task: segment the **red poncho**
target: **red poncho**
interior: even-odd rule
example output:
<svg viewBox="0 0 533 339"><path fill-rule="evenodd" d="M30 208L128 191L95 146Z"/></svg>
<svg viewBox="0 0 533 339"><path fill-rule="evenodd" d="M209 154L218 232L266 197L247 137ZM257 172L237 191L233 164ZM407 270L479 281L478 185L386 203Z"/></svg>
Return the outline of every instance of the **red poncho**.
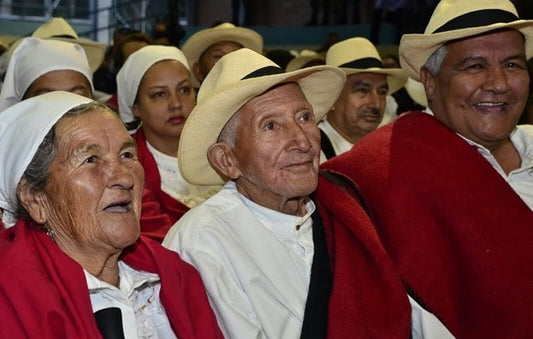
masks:
<svg viewBox="0 0 533 339"><path fill-rule="evenodd" d="M411 113L363 138L348 152L324 164L323 168L343 173L356 182L363 194L383 244L393 260L410 295L429 311L434 313L457 338L513 338L532 337L533 327L533 213L497 172L475 149L433 117L423 113Z"/></svg>
<svg viewBox="0 0 533 339"><path fill-rule="evenodd" d="M41 230L37 230L23 220L19 220L17 225L0 233L0 311L1 319L0 338L101 338L92 310L87 284L82 267L60 250L54 242ZM159 274L161 281L160 297L174 332L180 338L223 338L209 304L202 281L194 268L181 260L177 254L165 249L154 241L141 237L136 243L125 250L121 259L130 266L140 270Z"/></svg>
<svg viewBox="0 0 533 339"><path fill-rule="evenodd" d="M161 243L169 229L184 214L190 209L188 207L161 190L161 179L157 165L153 156L147 147L145 136L141 128L132 136L137 141L138 149L138 158L145 171L145 182L143 192L141 218L140 222L141 228L141 234L157 241Z"/></svg>
<svg viewBox="0 0 533 339"><path fill-rule="evenodd" d="M315 200L325 228L331 267L333 284L329 303L328 338L410 338L410 329L411 310L407 297L396 270L381 244L374 227L363 209L355 198L337 185L321 176L315 195Z"/></svg>

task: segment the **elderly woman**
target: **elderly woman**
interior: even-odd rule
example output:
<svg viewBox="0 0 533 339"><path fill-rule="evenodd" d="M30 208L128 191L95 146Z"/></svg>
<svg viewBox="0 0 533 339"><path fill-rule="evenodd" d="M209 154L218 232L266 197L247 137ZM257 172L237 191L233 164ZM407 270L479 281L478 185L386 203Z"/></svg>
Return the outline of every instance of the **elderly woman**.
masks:
<svg viewBox="0 0 533 339"><path fill-rule="evenodd" d="M177 159L178 145L184 123L195 105L195 96L192 86L189 68L186 57L178 48L169 46L152 46L144 47L130 55L117 75L117 82L120 116L124 122L138 129L133 136L139 146L139 159L145 170L146 176L141 223L141 232L161 242L168 230L186 211L216 192L221 186L202 187L189 184L181 175ZM154 213L154 205L158 206L159 213Z"/></svg>
<svg viewBox="0 0 533 339"><path fill-rule="evenodd" d="M154 241L139 236L139 221L144 172L137 158L136 145L115 113L106 106L75 94L64 92L52 92L25 100L2 112L0 119L0 144L10 146L0 148L0 205L6 213L19 218L16 225L0 233L0 313L2 317L1 338L98 338L114 331L125 338L217 338L221 336L198 273L174 253L166 250ZM107 312L117 314L115 321Z"/></svg>
<svg viewBox="0 0 533 339"><path fill-rule="evenodd" d="M22 40L11 55L0 95L0 111L24 99L47 92L58 90L67 91L91 98L93 97L92 72L84 50L82 46L71 42L41 39L33 36Z"/></svg>

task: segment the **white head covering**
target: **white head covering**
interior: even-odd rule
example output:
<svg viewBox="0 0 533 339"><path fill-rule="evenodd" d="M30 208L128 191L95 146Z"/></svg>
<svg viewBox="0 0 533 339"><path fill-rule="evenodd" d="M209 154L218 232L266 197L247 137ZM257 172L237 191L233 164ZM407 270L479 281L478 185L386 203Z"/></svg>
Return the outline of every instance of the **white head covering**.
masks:
<svg viewBox="0 0 533 339"><path fill-rule="evenodd" d="M72 93L60 91L54 91L24 100L8 108L0 114L0 163L0 208L4 209L3 220L6 226L12 226L14 222L14 215L17 205L16 188L24 172L27 168L44 138L58 120L69 110L81 104L88 103L94 100Z"/></svg>
<svg viewBox="0 0 533 339"><path fill-rule="evenodd" d="M89 82L93 91L92 74L83 48L77 44L55 40L46 40L38 38L30 37L24 39L14 51L10 59L0 96L0 112L12 105L22 100L22 97L33 82L42 75L52 71L61 70L71 70L76 71L84 75Z"/></svg>
<svg viewBox="0 0 533 339"><path fill-rule="evenodd" d="M119 111L121 119L126 123L133 121L135 119L133 115L132 108L135 101L140 83L144 75L152 65L163 60L175 60L183 64L188 71L190 71L189 65L185 56L178 48L172 46L150 45L140 49L129 56L117 75L117 91L119 106Z"/></svg>

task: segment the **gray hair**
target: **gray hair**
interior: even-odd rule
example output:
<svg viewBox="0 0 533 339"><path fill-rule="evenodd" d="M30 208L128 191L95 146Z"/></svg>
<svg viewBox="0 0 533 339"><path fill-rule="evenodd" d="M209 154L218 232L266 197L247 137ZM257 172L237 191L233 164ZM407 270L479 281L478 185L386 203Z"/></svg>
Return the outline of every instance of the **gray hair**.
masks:
<svg viewBox="0 0 533 339"><path fill-rule="evenodd" d="M55 158L57 149L55 144L56 138L56 127L64 118L91 112L106 110L113 111L110 107L102 103L94 101L89 103L79 105L73 108L63 115L54 125L46 135L38 148L36 152L22 176L22 178L26 180L28 187L35 192L42 191L47 184L50 173L50 168L52 163ZM17 198L16 217L23 217L31 221L31 219L29 215L22 205L17 194Z"/></svg>
<svg viewBox="0 0 533 339"><path fill-rule="evenodd" d="M235 147L237 139L237 127L240 120L241 115L239 110L232 116L224 126L219 135L217 142L224 142L231 146L231 147Z"/></svg>
<svg viewBox="0 0 533 339"><path fill-rule="evenodd" d="M433 52L424 65L425 68L434 76L438 75L441 69L441 66L443 61L449 50L448 45L443 45Z"/></svg>

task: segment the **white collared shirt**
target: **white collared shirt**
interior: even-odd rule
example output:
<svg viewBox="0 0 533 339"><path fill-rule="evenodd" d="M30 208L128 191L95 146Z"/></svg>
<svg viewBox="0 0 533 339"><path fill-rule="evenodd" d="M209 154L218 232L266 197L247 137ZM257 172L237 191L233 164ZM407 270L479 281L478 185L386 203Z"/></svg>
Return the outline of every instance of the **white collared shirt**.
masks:
<svg viewBox="0 0 533 339"><path fill-rule="evenodd" d="M513 170L507 175L490 151L486 148L458 134L462 138L471 145L475 147L479 153L483 156L511 187L529 207L533 211L533 125L518 126L511 134L510 139L521 158L521 164L519 168Z"/></svg>
<svg viewBox="0 0 533 339"><path fill-rule="evenodd" d="M318 126L327 136L330 141L334 151L337 156L345 152L346 152L352 148L354 144L353 144L348 141L337 132L326 119L319 122ZM321 150L320 163L322 163L327 160L325 154Z"/></svg>
<svg viewBox="0 0 533 339"><path fill-rule="evenodd" d="M306 204L307 214L303 217L288 215L261 206L251 201L238 192L234 182L230 181L215 195L187 213L171 228L162 244L178 252L182 258L197 268L201 275L220 326L226 338L299 338L301 331L310 278L314 250L312 234L312 222L311 215L315 210L315 205L311 200Z"/></svg>
<svg viewBox="0 0 533 339"><path fill-rule="evenodd" d="M177 338L172 329L168 318L159 298L159 294L161 286L159 275L141 271L132 268L119 260L119 265L120 289L96 278L88 272L84 270L86 279L88 285L91 302L94 313L102 309L113 307L118 307L121 311L124 335L126 339L149 338L166 338L170 339Z"/></svg>

